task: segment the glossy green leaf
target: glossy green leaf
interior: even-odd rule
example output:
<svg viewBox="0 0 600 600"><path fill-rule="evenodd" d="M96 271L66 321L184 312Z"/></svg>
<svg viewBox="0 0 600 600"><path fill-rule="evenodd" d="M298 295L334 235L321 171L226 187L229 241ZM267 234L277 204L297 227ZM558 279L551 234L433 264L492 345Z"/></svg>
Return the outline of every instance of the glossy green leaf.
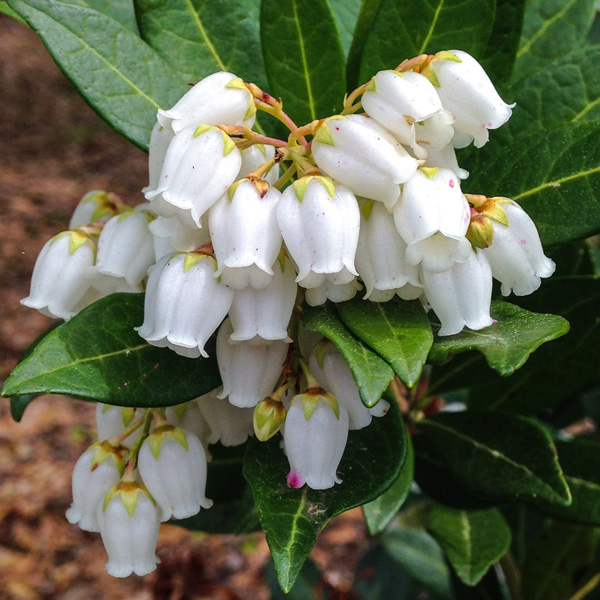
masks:
<svg viewBox="0 0 600 600"><path fill-rule="evenodd" d="M556 442L559 461L573 498L572 504L566 508L553 505L544 508L544 512L561 519L577 523L600 526L600 446L596 441L577 440L569 442Z"/></svg>
<svg viewBox="0 0 600 600"><path fill-rule="evenodd" d="M596 10L596 0L530 0L526 3L522 34L513 77L513 81L518 81L546 64L584 45L592 26Z"/></svg>
<svg viewBox="0 0 600 600"><path fill-rule="evenodd" d="M600 231L600 122L582 122L554 128L540 133L515 138L514 143L494 146L493 141L481 151L479 167L473 168L472 164L464 164L467 169L472 169L471 175L462 188L467 192L509 197L519 202L535 222L544 244L560 244L592 235Z"/></svg>
<svg viewBox="0 0 600 600"><path fill-rule="evenodd" d="M2 387L2 395L9 396L49 393L57 393L110 404L147 407L175 405L193 399L218 387L220 379L216 362L214 340L207 345L208 359L190 359L179 356L171 350L152 346L139 336L133 328L143 323L144 294L114 294L98 301L49 333L13 371Z"/></svg>
<svg viewBox="0 0 600 600"><path fill-rule="evenodd" d="M151 131L156 121L156 109L172 106L187 89L184 83L173 76L162 59L134 33L114 19L90 8L59 0L10 0L10 4L37 32L61 69L92 108L116 130L142 149L147 150Z"/></svg>
<svg viewBox="0 0 600 600"><path fill-rule="evenodd" d="M520 498L535 502L539 499L562 505L570 504L571 496L556 456L556 449L548 433L534 421L515 415L495 411L466 411L453 413L441 413L425 419L418 424L418 429L424 438L420 441L425 444L438 461L446 466L455 478L476 495L497 500Z"/></svg>
<svg viewBox="0 0 600 600"><path fill-rule="evenodd" d="M574 123L600 118L600 82L597 76L598 66L600 59L600 46L593 46L579 49L541 68L519 82L514 92L518 103L505 128L515 137L530 132L544 132L550 128L565 123Z"/></svg>
<svg viewBox="0 0 600 600"><path fill-rule="evenodd" d="M338 29L344 53L348 55L351 46L356 25L361 8L363 4L363 0L330 0L330 2Z"/></svg>
<svg viewBox="0 0 600 600"><path fill-rule="evenodd" d="M529 600L568 600L585 582L588 577L587 572L594 564L600 538L600 529L558 522L551 523L530 548L521 570L523 598Z"/></svg>
<svg viewBox="0 0 600 600"><path fill-rule="evenodd" d="M217 534L241 534L259 530L260 526L255 508L251 490L242 474L243 457L247 446L224 447L220 444L214 444L208 447L212 459L208 462L206 497L214 501L214 505L209 509L201 509L199 513L189 518L171 521L171 523L191 530Z"/></svg>
<svg viewBox="0 0 600 600"><path fill-rule="evenodd" d="M194 83L206 76L218 71L230 71L250 82L254 82L261 86L267 84L261 54L259 31L259 18L260 0L135 0L136 10L143 39L187 82Z"/></svg>
<svg viewBox="0 0 600 600"><path fill-rule="evenodd" d="M407 451L406 460L398 477L391 487L374 500L366 504L362 507L368 530L371 535L375 535L382 532L401 508L408 496L413 482L414 470L414 453L410 436L406 435Z"/></svg>
<svg viewBox="0 0 600 600"><path fill-rule="evenodd" d="M393 378L394 374L390 366L376 354L348 331L340 320L332 304L328 303L317 307L306 306L303 315L303 324L306 329L320 334L331 340L343 356L350 368L360 392L363 403L368 407L374 406L379 400Z"/></svg>
<svg viewBox="0 0 600 600"><path fill-rule="evenodd" d="M245 459L244 474L252 488L259 517L273 557L282 589L286 592L290 590L320 531L333 516L370 501L379 496L396 480L405 461L407 449L405 431L398 408L394 404L385 417L374 419L369 426L357 431L350 431L346 448L337 472L344 482L326 490L313 490L305 486L300 489L294 489L285 482L289 469L288 461L279 446L280 440L278 436L264 443L251 439Z"/></svg>
<svg viewBox="0 0 600 600"><path fill-rule="evenodd" d="M399 2L395 0L382 0L365 45L360 68L359 79L361 83L367 81L381 69L393 69L403 60L425 53L435 53L442 50L461 49L477 57L484 52L493 27L495 8L495 0L438 0L418 2Z"/></svg>
<svg viewBox="0 0 600 600"><path fill-rule="evenodd" d="M367 302L356 296L353 300L335 305L344 324L360 339L370 346L391 365L395 372L409 388L417 383L433 342L430 323L420 301L406 302L397 297L385 303Z"/></svg>
<svg viewBox="0 0 600 600"><path fill-rule="evenodd" d="M327 600L322 595L316 596L322 592L317 588L322 579L323 575L317 566L311 559L307 559L302 568L293 587L289 593L284 593L279 585L276 570L272 562L267 563L265 570L265 577L271 600L315 600L315 596Z"/></svg>
<svg viewBox="0 0 600 600"><path fill-rule="evenodd" d="M455 598L462 600L513 600L507 587L506 576L501 570L489 569L476 586L468 586L458 577L454 571L451 572L453 592Z"/></svg>
<svg viewBox="0 0 600 600"><path fill-rule="evenodd" d="M567 333L569 329L569 323L560 316L554 315L532 313L512 304L497 301L492 303L491 316L498 322L480 331L463 330L460 334L436 339L429 356L429 362L442 363L450 359L453 355L472 350L476 350L483 353L489 366L505 377L510 375L527 361L531 353L544 343L555 339Z"/></svg>
<svg viewBox="0 0 600 600"><path fill-rule="evenodd" d="M277 0L263 0L261 4L260 22L261 42L271 95L284 98L284 109L298 125L335 114L341 109L345 92L345 66L344 53L334 18L327 0L288 0L284 3Z"/></svg>
<svg viewBox="0 0 600 600"><path fill-rule="evenodd" d="M346 68L347 76L347 87L349 91L355 88L361 83L358 79L364 51L370 33L373 26L382 3L382 0L364 0L357 19L351 44L348 55Z"/></svg>
<svg viewBox="0 0 600 600"><path fill-rule="evenodd" d="M133 32L139 35L134 9L133 0L61 0L64 2L75 5L91 8L114 19Z"/></svg>
<svg viewBox="0 0 600 600"><path fill-rule="evenodd" d="M460 579L467 585L474 586L479 582L491 566L501 558L509 548L511 540L511 532L499 510L494 508L480 511L461 511L439 505L434 505L429 512L427 525L428 529L443 549Z"/></svg>
<svg viewBox="0 0 600 600"><path fill-rule="evenodd" d="M451 590L450 571L445 561L442 550L438 544L427 531L409 526L393 527L382 535L382 544L394 561L412 577L436 595L449 600L453 598Z"/></svg>
<svg viewBox="0 0 600 600"><path fill-rule="evenodd" d="M0 3L0 14L4 14L11 17L21 23L27 26L27 22L13 9L9 6L7 0L2 0Z"/></svg>
<svg viewBox="0 0 600 600"><path fill-rule="evenodd" d="M14 396L10 398L10 410L12 418L17 422L20 422L23 417L25 411L28 406L38 395L25 395L23 396Z"/></svg>
<svg viewBox="0 0 600 600"><path fill-rule="evenodd" d="M518 48L524 15L525 0L497 0L493 27L487 47L483 55L481 62L497 89L502 90L507 84L511 77Z"/></svg>

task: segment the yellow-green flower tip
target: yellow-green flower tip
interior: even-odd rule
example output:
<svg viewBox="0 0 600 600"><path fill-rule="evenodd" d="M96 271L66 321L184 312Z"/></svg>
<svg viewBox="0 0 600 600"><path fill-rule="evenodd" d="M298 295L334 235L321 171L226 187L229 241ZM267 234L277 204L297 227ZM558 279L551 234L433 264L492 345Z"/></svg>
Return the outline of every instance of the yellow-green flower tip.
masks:
<svg viewBox="0 0 600 600"><path fill-rule="evenodd" d="M242 179L235 181L228 189L228 198L230 202L233 200L233 197L240 184L245 181L247 181L247 179Z"/></svg>
<svg viewBox="0 0 600 600"><path fill-rule="evenodd" d="M473 247L482 249L488 247L492 244L494 233L493 225L490 219L480 213L478 213L471 216L470 223L466 235L467 238L471 243Z"/></svg>
<svg viewBox="0 0 600 600"><path fill-rule="evenodd" d="M197 127L194 132L194 136L192 137L198 137L210 130L218 129L217 127L202 124Z"/></svg>
<svg viewBox="0 0 600 600"><path fill-rule="evenodd" d="M200 261L209 258L213 258L208 255L201 252L187 252L184 261L184 272L188 271L193 267Z"/></svg>
<svg viewBox="0 0 600 600"><path fill-rule="evenodd" d="M233 79L225 85L225 88L230 89L240 89L246 91L250 93L245 83L242 78L238 77Z"/></svg>
<svg viewBox="0 0 600 600"><path fill-rule="evenodd" d="M375 80L375 76L373 76L368 84L365 89L365 92L370 92L375 93L377 90L377 88Z"/></svg>
<svg viewBox="0 0 600 600"><path fill-rule="evenodd" d="M370 218L371 213L373 209L375 201L373 200L360 198L359 201L359 208L362 215L367 222Z"/></svg>
<svg viewBox="0 0 600 600"><path fill-rule="evenodd" d="M441 87L436 73L431 63L428 63L422 70L421 68L420 74L426 77L434 87Z"/></svg>
<svg viewBox="0 0 600 600"><path fill-rule="evenodd" d="M227 135L223 130L222 132L224 143L223 156L226 156L233 151L236 147L235 143L229 135Z"/></svg>
<svg viewBox="0 0 600 600"><path fill-rule="evenodd" d="M420 170L421 171L430 179L431 179L435 176L439 169L438 167L421 167Z"/></svg>
<svg viewBox="0 0 600 600"><path fill-rule="evenodd" d="M440 60L451 61L461 63L462 61L460 58L453 53L449 51L441 51L435 54L435 59Z"/></svg>
<svg viewBox="0 0 600 600"><path fill-rule="evenodd" d="M259 402L256 406L253 413L253 425L256 436L259 441L266 441L275 435L281 428L285 421L286 413L285 408L281 402L270 397L267 397Z"/></svg>

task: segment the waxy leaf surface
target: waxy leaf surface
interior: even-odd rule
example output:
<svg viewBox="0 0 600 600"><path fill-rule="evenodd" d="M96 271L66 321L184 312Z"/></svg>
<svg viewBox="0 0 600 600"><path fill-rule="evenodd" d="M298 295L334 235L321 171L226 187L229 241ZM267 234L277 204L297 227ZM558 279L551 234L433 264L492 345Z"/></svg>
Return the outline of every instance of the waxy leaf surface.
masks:
<svg viewBox="0 0 600 600"><path fill-rule="evenodd" d="M179 356L170 349L151 346L132 329L143 322L144 294L114 294L98 301L49 333L13 371L2 388L2 395L9 396L49 393L55 393L122 406L156 407L173 405L191 400L212 390L221 385L216 362L214 340L207 345L208 359L190 359Z"/></svg>
<svg viewBox="0 0 600 600"><path fill-rule="evenodd" d="M344 324L359 338L371 347L391 365L395 372L409 388L417 383L433 342L433 336L428 318L420 302L406 302L397 297L385 303L372 303L355 296L355 299L335 305Z"/></svg>
<svg viewBox="0 0 600 600"><path fill-rule="evenodd" d="M314 490L306 486L296 490L287 484L286 479L289 469L288 461L279 446L280 440L279 435L265 443L252 439L249 443L244 465L244 475L251 485L260 521L266 536L277 571L280 584L284 592L290 590L315 542L320 531L331 518L340 513L373 500L390 487L397 478L406 458L407 446L405 439L405 430L398 408L393 405L384 417L374 419L369 426L357 431L350 431L344 455L338 469L338 475L344 481L327 490Z"/></svg>

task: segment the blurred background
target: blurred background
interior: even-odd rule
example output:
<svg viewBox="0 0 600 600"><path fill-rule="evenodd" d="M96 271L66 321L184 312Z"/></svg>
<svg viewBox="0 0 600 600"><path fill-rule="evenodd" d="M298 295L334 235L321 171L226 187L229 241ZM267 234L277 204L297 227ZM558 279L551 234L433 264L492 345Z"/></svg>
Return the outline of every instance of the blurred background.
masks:
<svg viewBox="0 0 600 600"><path fill-rule="evenodd" d="M162 525L157 552L162 561L155 573L143 578L113 579L103 570L106 557L99 534L85 533L67 522L64 515L71 502L71 473L78 456L95 440L93 404L58 396L39 397L27 409L20 424L11 419L8 400L0 399L0 600L63 600L128 599L133 600L266 599L271 597L264 579L269 556L263 534L240 536L211 536L189 532L172 525ZM66 228L71 214L81 197L91 189L111 190L132 206L144 200L140 190L146 184L147 156L105 125L71 87L33 31L0 14L0 285L0 383L5 379L29 344L53 322L18 302L28 294L30 277L38 252L47 240ZM360 510L354 510L334 520L321 536L311 556L325 572L320 586L327 588L329 597L348 598L358 554L368 546Z"/></svg>

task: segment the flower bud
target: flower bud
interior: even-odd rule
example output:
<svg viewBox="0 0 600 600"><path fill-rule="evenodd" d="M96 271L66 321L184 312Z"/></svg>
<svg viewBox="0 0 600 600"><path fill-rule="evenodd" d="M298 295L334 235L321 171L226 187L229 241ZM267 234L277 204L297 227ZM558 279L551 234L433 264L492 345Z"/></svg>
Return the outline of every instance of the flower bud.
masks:
<svg viewBox="0 0 600 600"><path fill-rule="evenodd" d="M223 390L218 394L219 398L228 398L232 405L243 408L253 407L263 398L272 392L281 374L288 350L288 343L280 341L264 344L259 346L253 345L248 342L230 343L230 336L233 331L230 319L226 319L220 327L217 337L217 357L218 365L223 384Z"/></svg>
<svg viewBox="0 0 600 600"><path fill-rule="evenodd" d="M207 464L206 455L201 442L193 433L167 424L158 428L144 440L138 458L138 466L140 474L147 488L162 511L161 518L163 522L172 518L181 519L193 516L202 508L210 508L213 502L205 497L205 490L207 474Z"/></svg>
<svg viewBox="0 0 600 600"><path fill-rule="evenodd" d="M414 173L418 164L391 134L367 116L361 115L338 116L327 118L318 129L311 145L314 159L319 169L348 188L356 195L383 202L390 209L396 202L400 193L399 184L407 181Z"/></svg>
<svg viewBox="0 0 600 600"><path fill-rule="evenodd" d="M240 290L250 285L254 288L261 289L269 285L273 271L272 267L276 260L281 248L282 238L277 221L276 210L281 193L261 180L263 186L258 186L247 178L234 183L229 189L228 194L222 196L212 207L209 214L209 225L211 238L219 267L214 276L221 276L223 284L233 289Z"/></svg>
<svg viewBox="0 0 600 600"><path fill-rule="evenodd" d="M133 573L142 576L154 571L159 560L155 555L155 551L159 528L159 511L145 486L136 482L121 482L109 490L104 502L98 508L98 519L101 536L109 558L105 568L110 575L121 578L127 577Z"/></svg>
<svg viewBox="0 0 600 600"><path fill-rule="evenodd" d="M219 283L214 277L216 262L213 257L200 253L184 253L165 257L151 269L146 291L144 313L144 323L139 327L135 328L141 336L153 345L160 347L169 347L180 355L192 358L208 356L204 349L204 345L223 320L230 308L233 297L233 291Z"/></svg>
<svg viewBox="0 0 600 600"><path fill-rule="evenodd" d="M422 263L423 268L431 271L440 272L451 268L454 262L461 262L467 259L471 248L465 236L470 220L470 212L468 203L461 191L458 179L454 173L448 169L422 168L404 185L401 199L394 208L394 221L399 232L407 244L406 257L407 262L414 265Z"/></svg>
<svg viewBox="0 0 600 600"><path fill-rule="evenodd" d="M489 247L492 244L494 232L492 221L485 215L475 212L471 217L470 223L466 235L467 238L471 243L473 247L481 249Z"/></svg>
<svg viewBox="0 0 600 600"><path fill-rule="evenodd" d="M329 489L336 483L341 483L341 479L337 476L337 469L347 442L349 421L346 409L336 401L332 395L319 388L313 388L300 395L295 396L288 410L284 427L284 447L290 466L290 472L286 479L292 487L299 488L306 484L313 489Z"/></svg>
<svg viewBox="0 0 600 600"><path fill-rule="evenodd" d="M73 213L70 220L68 229L71 230L97 222L95 221L105 222L114 216L125 210L129 210L129 207L122 203L116 195L99 190L93 190L84 195L78 204Z"/></svg>
<svg viewBox="0 0 600 600"><path fill-rule="evenodd" d="M281 401L276 399L270 395L259 402L256 406L253 413L253 423L255 435L259 441L264 442L268 440L272 437L280 430L284 423L286 416L286 410Z"/></svg>
<svg viewBox="0 0 600 600"><path fill-rule="evenodd" d="M296 181L284 191L277 207L277 217L286 246L299 268L299 273L296 280L301 286L308 288L316 287L328 280L337 284L344 284L352 281L357 274L354 265L354 258L358 241L360 222L360 214L355 196L349 189L339 184L335 184L329 177L313 176L305 176Z"/></svg>
<svg viewBox="0 0 600 600"><path fill-rule="evenodd" d="M245 178L250 174L257 170L262 164L274 157L275 153L275 146L259 144L253 144L253 145L241 151L242 164L236 180ZM263 179L272 185L279 179L280 171L279 165L275 165Z"/></svg>
<svg viewBox="0 0 600 600"><path fill-rule="evenodd" d="M210 75L197 82L170 110L159 110L157 115L159 123L163 126L171 128L176 133L187 127L196 127L200 125L241 125L245 123L250 127L254 124L256 109L253 97L240 78L233 74L221 71Z"/></svg>
<svg viewBox="0 0 600 600"><path fill-rule="evenodd" d="M439 85L437 91L444 107L456 116L455 128L474 137L476 147L482 147L489 139L488 129L496 129L505 123L510 118L514 104L508 105L500 97L485 71L475 58L462 50L452 50L451 53L460 60L433 60L431 65L435 72Z"/></svg>
<svg viewBox="0 0 600 600"><path fill-rule="evenodd" d="M89 303L97 299L97 295L89 297L90 282L85 276L86 270L94 264L96 247L92 237L82 229L77 229L60 233L45 244L37 258L32 277L29 296L21 300L21 304L38 310L47 316L68 320Z"/></svg>
<svg viewBox="0 0 600 600"><path fill-rule="evenodd" d="M190 217L197 226L201 226L200 218L227 189L235 179L241 165L241 155L232 139L226 133L215 127L201 126L197 128L188 127L180 131L174 138L167 151L157 188L146 192L144 197L152 203L152 209L161 216L169 217L176 216L186 222Z"/></svg>
<svg viewBox="0 0 600 600"><path fill-rule="evenodd" d="M443 336L452 335L460 332L465 326L473 330L477 330L490 326L493 322L490 316L490 307L492 288L492 274L490 266L482 250L477 252L471 250L467 260L462 263L455 263L452 268L443 272L433 272L423 269L425 292L429 304L441 322L441 328L437 335Z"/></svg>
<svg viewBox="0 0 600 600"><path fill-rule="evenodd" d="M83 531L100 532L97 515L97 508L101 505L108 490L119 482L125 465L125 454L127 449L123 446L112 446L107 441L94 443L79 458L74 468L72 480L72 487L73 501L66 514L67 520L72 524L78 524Z"/></svg>

